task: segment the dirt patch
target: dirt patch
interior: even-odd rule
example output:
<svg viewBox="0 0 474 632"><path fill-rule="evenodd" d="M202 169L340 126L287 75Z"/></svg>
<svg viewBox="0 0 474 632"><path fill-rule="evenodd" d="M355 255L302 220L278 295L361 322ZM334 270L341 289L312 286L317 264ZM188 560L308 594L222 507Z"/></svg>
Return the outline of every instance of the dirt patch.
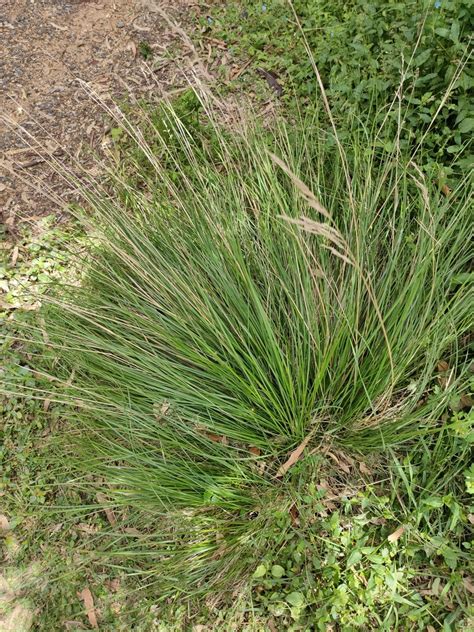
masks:
<svg viewBox="0 0 474 632"><path fill-rule="evenodd" d="M177 59L193 56L179 34L157 9L164 9L177 24L192 28L199 10L195 2L188 0L175 0L169 5L143 0L3 0L0 10L0 110L11 122L0 122L0 207L7 230L13 230L17 222L26 217L40 216L55 209L52 200L67 202L73 193L47 160L49 153L70 166L77 159L88 169L89 148L99 151L107 134L107 121L102 108L91 100L83 83L105 100L125 98L133 100L142 97L153 100L181 85L183 80L178 69ZM34 151L31 146L33 137L39 143ZM17 125L21 125L25 131L19 131ZM29 187L34 182L36 191Z"/></svg>

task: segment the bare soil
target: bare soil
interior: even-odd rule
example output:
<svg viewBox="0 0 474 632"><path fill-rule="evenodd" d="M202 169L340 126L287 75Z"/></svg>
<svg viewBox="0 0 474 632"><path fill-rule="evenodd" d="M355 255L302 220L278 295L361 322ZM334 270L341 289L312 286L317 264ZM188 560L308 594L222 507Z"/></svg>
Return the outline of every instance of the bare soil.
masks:
<svg viewBox="0 0 474 632"><path fill-rule="evenodd" d="M14 232L16 226L23 218L30 220L57 210L51 199L67 202L71 199L72 191L52 167L48 156L53 155L63 162L71 164L77 159L95 175L90 149L99 151L107 141L108 123L102 107L93 101L84 86L106 100L135 99L144 97L148 100L158 99L163 93L172 91L184 81L178 69L186 56L191 61L193 55L179 31L182 24L191 29L200 10L196 3L189 0L173 0L168 4L146 0L1 0L0 9L0 208L7 231ZM151 53L147 58L142 54L145 45ZM171 20L162 15L163 9Z"/></svg>

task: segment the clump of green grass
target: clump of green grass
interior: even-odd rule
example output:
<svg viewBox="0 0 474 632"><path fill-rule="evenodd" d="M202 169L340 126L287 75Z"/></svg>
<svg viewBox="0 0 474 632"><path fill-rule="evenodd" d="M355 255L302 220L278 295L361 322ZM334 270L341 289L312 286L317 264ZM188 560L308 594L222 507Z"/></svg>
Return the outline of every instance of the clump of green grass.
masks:
<svg viewBox="0 0 474 632"><path fill-rule="evenodd" d="M75 484L85 487L102 485L112 508L120 513L120 526L114 525L114 556L136 573L138 560L147 579L161 581L160 596L201 593L216 587L233 590L254 569L256 552L263 550L277 511L292 509L291 458L330 449L363 453L400 445L439 431L443 414L467 372L463 337L469 326L469 183L466 178L447 198L421 173L415 157L378 149L376 133L354 134L351 143L342 148L334 134L320 129L316 118L298 129L279 121L272 137L255 127L229 137L207 113L201 129L191 128L166 107L151 150L140 133L123 120L124 129L154 170L147 186L116 176L117 196L83 190L89 209L82 217L92 239L81 285L58 287L44 313L47 344L59 352L54 374L58 388L55 399L66 404L70 431L61 443L80 474ZM455 368L439 389L436 366L440 358Z"/></svg>

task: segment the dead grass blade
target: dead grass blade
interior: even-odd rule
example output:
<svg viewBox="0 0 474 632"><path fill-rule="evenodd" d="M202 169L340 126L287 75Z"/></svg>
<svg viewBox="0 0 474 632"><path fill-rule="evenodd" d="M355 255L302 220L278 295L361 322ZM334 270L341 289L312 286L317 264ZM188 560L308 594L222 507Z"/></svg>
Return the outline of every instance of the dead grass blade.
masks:
<svg viewBox="0 0 474 632"><path fill-rule="evenodd" d="M329 213L319 201L305 183L300 180L282 160L273 153L269 152L271 158L284 172L291 180L298 190L303 196L308 205L315 210L320 213L330 221L331 217Z"/></svg>

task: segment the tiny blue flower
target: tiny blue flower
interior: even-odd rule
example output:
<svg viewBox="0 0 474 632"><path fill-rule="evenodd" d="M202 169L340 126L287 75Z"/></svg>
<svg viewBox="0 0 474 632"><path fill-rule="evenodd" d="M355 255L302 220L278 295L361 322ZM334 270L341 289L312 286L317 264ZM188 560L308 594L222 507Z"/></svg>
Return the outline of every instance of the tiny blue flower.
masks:
<svg viewBox="0 0 474 632"><path fill-rule="evenodd" d="M261 12L265 12L267 10L267 6L266 4L262 4L261 10L263 11Z"/></svg>
<svg viewBox="0 0 474 632"><path fill-rule="evenodd" d="M441 7L441 0L436 0L434 4L434 7L438 9L439 8Z"/></svg>

